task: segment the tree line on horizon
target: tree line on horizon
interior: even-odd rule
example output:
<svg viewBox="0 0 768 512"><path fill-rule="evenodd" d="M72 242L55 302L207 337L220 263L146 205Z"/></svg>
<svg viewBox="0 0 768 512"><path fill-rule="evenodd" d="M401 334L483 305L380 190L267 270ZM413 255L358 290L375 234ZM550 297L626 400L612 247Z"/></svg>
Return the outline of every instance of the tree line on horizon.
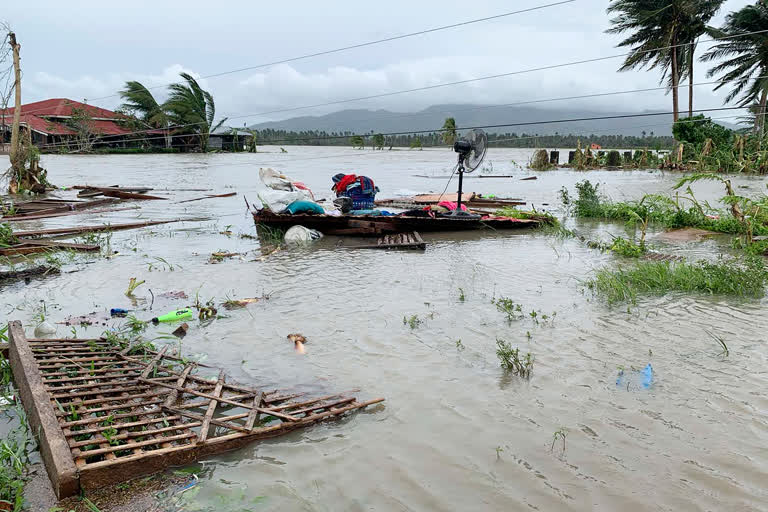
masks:
<svg viewBox="0 0 768 512"><path fill-rule="evenodd" d="M342 132L318 130L293 131L274 129L251 130L261 145L352 146L356 148L383 149L391 147L417 149L431 147L449 147L458 136L455 132L435 131L431 133L387 135L371 133L364 136L347 131ZM582 146L594 143L604 148L631 149L639 148L658 149L672 149L676 143L672 136L660 136L644 132L642 136L615 134L606 135L590 134L551 134L545 135L525 133L507 133L487 133L490 147L515 148L576 148L580 141Z"/></svg>

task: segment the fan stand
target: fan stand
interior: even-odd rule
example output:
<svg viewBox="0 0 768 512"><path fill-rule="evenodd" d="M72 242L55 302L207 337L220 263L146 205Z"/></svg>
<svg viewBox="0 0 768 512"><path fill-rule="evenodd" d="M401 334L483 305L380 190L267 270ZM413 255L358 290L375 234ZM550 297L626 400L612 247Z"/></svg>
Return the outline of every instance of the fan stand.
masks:
<svg viewBox="0 0 768 512"><path fill-rule="evenodd" d="M458 187L457 206L456 211L461 211L461 206L463 187L463 176L465 168L464 166L465 154L463 153L459 153L458 158L458 170L459 174Z"/></svg>
<svg viewBox="0 0 768 512"><path fill-rule="evenodd" d="M467 154L459 151L458 158L458 168L457 168L459 175L458 187L457 208L447 216L463 218L467 220L471 220L479 218L479 216L461 210L463 187L463 175L465 170L464 161Z"/></svg>

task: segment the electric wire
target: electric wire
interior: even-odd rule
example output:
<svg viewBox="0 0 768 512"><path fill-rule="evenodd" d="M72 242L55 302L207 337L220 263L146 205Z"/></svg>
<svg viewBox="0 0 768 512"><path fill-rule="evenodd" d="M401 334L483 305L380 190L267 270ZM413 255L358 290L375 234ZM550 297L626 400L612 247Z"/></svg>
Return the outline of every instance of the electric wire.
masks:
<svg viewBox="0 0 768 512"><path fill-rule="evenodd" d="M707 43L747 36L768 32L768 29L699 41L696 43L681 43L653 49L579 60L498 74L421 87L340 100L322 103L261 112L227 117L227 119L240 119L250 117L257 117L271 114L292 112L305 109L324 107L391 96L477 82L498 78L513 76L546 70L555 69L589 63L597 62L637 54L654 52L701 43ZM205 122L196 122L169 126L162 129L176 129L205 124ZM126 133L119 136L155 131L159 128L142 130ZM686 86L679 84L678 87ZM32 113L31 111L23 114Z"/></svg>

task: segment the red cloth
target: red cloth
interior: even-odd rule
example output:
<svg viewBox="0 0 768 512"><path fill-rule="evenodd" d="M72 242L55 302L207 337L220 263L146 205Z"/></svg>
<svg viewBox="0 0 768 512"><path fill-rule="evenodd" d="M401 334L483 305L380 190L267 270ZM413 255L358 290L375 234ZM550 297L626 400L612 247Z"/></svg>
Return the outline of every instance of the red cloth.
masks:
<svg viewBox="0 0 768 512"><path fill-rule="evenodd" d="M354 174L349 174L344 176L339 182L335 184L334 189L337 195L337 196L342 193L345 192L348 186L353 183L357 180L357 176Z"/></svg>

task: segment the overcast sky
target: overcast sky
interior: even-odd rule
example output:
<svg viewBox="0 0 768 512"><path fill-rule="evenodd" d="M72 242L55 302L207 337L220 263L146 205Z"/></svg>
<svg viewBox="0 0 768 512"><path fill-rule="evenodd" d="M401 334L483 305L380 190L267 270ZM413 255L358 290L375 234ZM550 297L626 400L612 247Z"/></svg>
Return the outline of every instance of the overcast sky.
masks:
<svg viewBox="0 0 768 512"><path fill-rule="evenodd" d="M169 0L119 2L80 0L67 2L39 0L31 4L5 0L0 15L15 30L22 47L23 103L60 96L112 108L120 104L117 97L95 99L116 93L126 80L139 80L149 87L174 81L183 70L202 76L548 3L555 0L468 0L464 2L391 0L384 2L334 1L286 1L282 2ZM657 71L615 72L622 59L616 59L335 106L300 110L288 113L256 116L250 114L346 99L622 53L614 47L620 38L603 34L609 24L605 0L577 0L572 3L454 29L261 69L201 80L215 97L218 116L245 116L229 123L235 125L355 108L415 111L436 103L506 103L658 86ZM542 104L541 108L589 108L603 111L670 110L672 100L661 91ZM715 95L709 86L697 87L696 108L721 107L723 94ZM713 24L720 25L727 13L750 3L744 0L727 0ZM706 81L704 63L698 69L696 81ZM155 91L163 100L164 88Z"/></svg>

